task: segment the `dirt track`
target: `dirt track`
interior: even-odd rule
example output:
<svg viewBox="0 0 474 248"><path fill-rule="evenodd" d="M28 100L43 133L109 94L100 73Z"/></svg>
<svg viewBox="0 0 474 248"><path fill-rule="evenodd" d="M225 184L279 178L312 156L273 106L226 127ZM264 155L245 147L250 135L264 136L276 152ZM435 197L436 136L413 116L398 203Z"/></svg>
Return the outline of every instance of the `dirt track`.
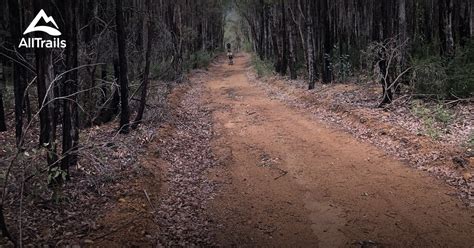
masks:
<svg viewBox="0 0 474 248"><path fill-rule="evenodd" d="M250 58L247 54L236 58L236 63L233 67L222 63L210 69L209 75L207 100L214 111L214 127L216 134L213 145L220 164L210 172L209 177L224 184L217 198L211 202L209 210L216 222L222 224L218 234L218 243L227 246L302 246L337 247L358 246L369 247L373 245L395 247L472 247L474 243L474 209L465 207L458 199L452 196L453 190L443 183L392 158L370 145L359 142L350 135L317 122L305 113L288 107L277 101L269 99L261 89L250 83L246 75Z"/></svg>

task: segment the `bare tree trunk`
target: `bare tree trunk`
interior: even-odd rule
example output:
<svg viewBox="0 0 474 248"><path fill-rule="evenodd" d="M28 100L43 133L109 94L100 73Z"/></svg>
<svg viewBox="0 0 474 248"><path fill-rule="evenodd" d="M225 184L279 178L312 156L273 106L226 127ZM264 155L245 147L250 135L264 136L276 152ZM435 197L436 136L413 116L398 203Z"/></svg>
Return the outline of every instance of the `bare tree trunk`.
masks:
<svg viewBox="0 0 474 248"><path fill-rule="evenodd" d="M297 64L297 53L296 49L297 39L297 30L296 25L293 21L289 21L291 22L288 22L288 27L289 33L288 31L289 55L289 62L290 78L293 80L297 79L296 62Z"/></svg>
<svg viewBox="0 0 474 248"><path fill-rule="evenodd" d="M446 56L449 58L453 57L455 52L454 47L453 31L452 24L453 14L452 16L453 8L453 0L440 0L439 12L439 19L440 23L439 26L440 30L441 48L441 55Z"/></svg>
<svg viewBox="0 0 474 248"><path fill-rule="evenodd" d="M312 18L311 5L314 4L312 0L309 0L308 3L306 16L307 36L307 53L308 65L307 63L308 71L308 80L309 82L308 89L311 90L315 88L316 78L316 73L315 60L314 55L315 57L313 38L314 40L313 33L313 22Z"/></svg>
<svg viewBox="0 0 474 248"><path fill-rule="evenodd" d="M323 59L323 69L322 82L326 84L331 82L332 80L332 75L330 63L330 59L332 48L331 35L330 31L329 12L328 4L327 0L323 0L321 1L322 5L322 13L326 14L322 15L323 21L323 35L324 39L323 44L324 48Z"/></svg>
<svg viewBox="0 0 474 248"><path fill-rule="evenodd" d="M399 31L398 46L399 46L401 50L401 54L399 63L401 71L404 71L407 66L408 42L407 26L406 9L406 0L398 0L398 25ZM394 87L397 94L400 94L400 89L398 81ZM406 82L405 78L400 81L403 82L401 83Z"/></svg>
<svg viewBox="0 0 474 248"><path fill-rule="evenodd" d="M129 109L128 98L129 94L128 89L129 82L128 81L128 68L127 61L126 40L125 29L123 17L123 13L122 0L116 0L116 20L117 30L118 52L119 62L120 84L121 113L120 124L120 133L125 134L129 132L129 120L130 116Z"/></svg>
<svg viewBox="0 0 474 248"><path fill-rule="evenodd" d="M138 126L142 121L146 105L148 85L149 83L150 60L150 59L152 51L153 31L153 23L151 19L150 13L148 13L148 17L147 38L147 45L145 59L145 70L143 74L143 80L141 96L140 104L137 115L132 126L133 129L137 128ZM150 4L150 0L147 0L147 5L149 8Z"/></svg>
<svg viewBox="0 0 474 248"><path fill-rule="evenodd" d="M47 95L47 89L46 85L49 79L46 75L49 75L48 71L50 68L50 63L52 63L51 56L51 52L44 49L39 48L35 50L36 58L36 65L37 77L36 81L37 83L38 105L39 110L40 130L39 142L40 146L44 145L48 146L50 142L50 132L51 128L50 124L50 120L49 103L48 106L43 105L48 103L49 99Z"/></svg>
<svg viewBox="0 0 474 248"><path fill-rule="evenodd" d="M25 88L22 79L22 75L24 75L24 70L20 64L13 62L13 84L14 88L15 108L15 127L16 143L18 147L20 147L23 133L23 111L24 101L23 103ZM16 44L19 44L22 29L21 24L21 19L20 8L19 4L17 0L9 0L9 10L10 14L9 17L9 21L11 33L11 44L16 48Z"/></svg>
<svg viewBox="0 0 474 248"><path fill-rule="evenodd" d="M7 130L6 122L5 118L5 114L3 100L3 89L0 89L0 132L8 131Z"/></svg>
<svg viewBox="0 0 474 248"><path fill-rule="evenodd" d="M8 131L7 130L4 107L3 98L3 94L6 89L6 79L4 63L5 63L2 57L0 57L1 68L0 68L2 71L0 81L0 132Z"/></svg>
<svg viewBox="0 0 474 248"><path fill-rule="evenodd" d="M474 3L472 1L468 1L469 7L469 11L470 15L469 19L470 27L470 38L473 38L474 36Z"/></svg>
<svg viewBox="0 0 474 248"><path fill-rule="evenodd" d="M101 96L102 96L101 100L101 104L102 104L106 103L108 92L108 88L106 84L105 83L107 80L107 63L103 63L105 64L101 65L101 81L102 79L101 86Z"/></svg>
<svg viewBox="0 0 474 248"><path fill-rule="evenodd" d="M65 22L68 44L66 48L66 68L71 71L66 74L66 78L63 83L62 96L68 98L63 101L63 142L62 155L63 157L61 167L69 176L69 167L75 165L77 162L77 150L79 141L77 96L78 86L78 73L76 68L78 67L78 10L77 1L68 1L64 3L64 6L67 20Z"/></svg>
<svg viewBox="0 0 474 248"><path fill-rule="evenodd" d="M48 103L49 99L47 92L47 84L49 85L51 78L49 78L50 73L49 70L52 69L52 63L51 52L49 49L39 48L35 48L36 72L37 76L36 80L37 86L38 103L40 126L39 145L49 147L50 143L51 123L51 118L50 110L49 106L54 103ZM50 12L48 4L43 0L36 0L34 3L35 12L39 12L43 7L48 14Z"/></svg>
<svg viewBox="0 0 474 248"><path fill-rule="evenodd" d="M259 32L260 30L259 39L257 45L257 50L259 55L262 60L265 59L265 51L264 47L265 37L265 12L265 4L264 0L259 0L259 6L261 7L259 15L261 26Z"/></svg>
<svg viewBox="0 0 474 248"><path fill-rule="evenodd" d="M54 99L54 94L55 88L53 84L53 75L54 71L51 50L42 48L38 48L35 50L36 60L36 64L38 103L40 111L39 115L40 123L40 146L44 146L47 150L47 160L49 167L57 161L56 142L56 128L57 124L54 113L56 102L50 102L50 100ZM34 3L35 12L39 12L43 7L49 14L50 9L46 0L39 0Z"/></svg>
<svg viewBox="0 0 474 248"><path fill-rule="evenodd" d="M280 29L281 31L280 35L282 43L281 46L281 58L280 73L281 75L285 75L287 74L288 62L288 56L289 58L288 51L288 43L287 26L285 2L285 0L281 0L280 4L281 12L281 18Z"/></svg>

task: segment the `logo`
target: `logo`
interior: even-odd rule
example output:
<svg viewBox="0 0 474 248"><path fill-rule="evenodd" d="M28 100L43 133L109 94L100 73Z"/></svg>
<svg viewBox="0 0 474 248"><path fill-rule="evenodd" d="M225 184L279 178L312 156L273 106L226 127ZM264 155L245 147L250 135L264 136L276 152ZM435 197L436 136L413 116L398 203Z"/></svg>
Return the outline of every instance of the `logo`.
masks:
<svg viewBox="0 0 474 248"><path fill-rule="evenodd" d="M52 36L60 36L62 33L58 30L58 26L55 21L53 17L48 17L44 11L45 10L40 10L40 11L28 27L23 34L25 35L32 32L41 31L46 33ZM37 26L38 22L42 19L47 23L52 23L56 28L57 29L47 26Z"/></svg>
<svg viewBox="0 0 474 248"><path fill-rule="evenodd" d="M43 32L48 34L48 35L56 37L62 35L57 24L52 16L48 16L42 8L24 32L23 35L35 32ZM66 41L59 38L48 39L44 39L40 37L34 38L28 37L30 38L22 38L20 42L19 48L66 48ZM47 24L51 24L54 26L49 26L39 25L37 24L42 20Z"/></svg>

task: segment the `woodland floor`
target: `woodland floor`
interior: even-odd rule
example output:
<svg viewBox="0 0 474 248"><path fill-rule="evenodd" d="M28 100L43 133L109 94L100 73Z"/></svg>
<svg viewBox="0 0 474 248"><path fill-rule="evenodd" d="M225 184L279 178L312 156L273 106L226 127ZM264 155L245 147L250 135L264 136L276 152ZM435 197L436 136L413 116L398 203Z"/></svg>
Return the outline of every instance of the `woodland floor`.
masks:
<svg viewBox="0 0 474 248"><path fill-rule="evenodd" d="M309 93L296 83L290 84L281 78L256 79L250 66L250 55L240 54L232 67L221 57L208 70L194 72L187 83L175 87L162 104L169 113L156 122L146 123L131 139L119 136L107 140L114 132L97 129L86 135L104 142L103 156L113 155L109 161L91 169L93 163L82 162L82 170L75 175L84 188L60 208L80 205L77 209L58 211L59 207L24 207L32 213L51 211L50 215L27 219L24 224L30 243L59 245L74 244L98 247L143 246L202 246L390 247L473 247L474 241L474 210L468 198L472 176L470 151L458 141L472 129L471 105L460 106L459 112L465 114L457 129L436 142L414 130L420 123L396 117L405 115L403 111L374 109L369 95L364 104L353 104L349 101L332 102L334 94L342 95L341 100L355 98L347 95L357 94L358 89L350 86L332 86ZM91 183L85 178L102 178L99 172L110 174L110 178ZM35 224L46 218L46 224Z"/></svg>

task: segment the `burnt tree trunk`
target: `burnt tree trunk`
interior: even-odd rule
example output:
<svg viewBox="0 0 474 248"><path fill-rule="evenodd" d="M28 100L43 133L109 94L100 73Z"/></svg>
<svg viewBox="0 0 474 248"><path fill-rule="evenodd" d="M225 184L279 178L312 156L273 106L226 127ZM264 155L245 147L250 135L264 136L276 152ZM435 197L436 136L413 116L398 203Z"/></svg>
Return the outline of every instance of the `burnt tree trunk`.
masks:
<svg viewBox="0 0 474 248"><path fill-rule="evenodd" d="M79 140L77 98L76 94L78 90L78 74L77 70L78 64L78 10L76 1L68 1L64 3L64 6L67 20L65 24L66 28L66 37L68 44L66 48L66 67L69 71L66 75L65 81L63 83L62 94L65 99L63 102L63 140L61 169L69 174L69 167L75 165L77 162L77 148Z"/></svg>
<svg viewBox="0 0 474 248"><path fill-rule="evenodd" d="M332 80L332 74L331 70L330 59L332 47L330 27L329 17L330 19L329 12L328 4L327 0L323 0L321 1L322 5L322 10L323 39L324 37L323 44L324 47L323 52L323 66L322 83L326 84L331 82Z"/></svg>
<svg viewBox="0 0 474 248"><path fill-rule="evenodd" d="M152 51L153 31L153 24L150 16L148 16L147 39L147 45L145 59L145 69L143 75L143 79L141 97L140 104L137 115L132 126L133 129L137 128L138 126L142 121L146 105L147 93L149 81L150 63L151 55ZM150 6L149 0L147 2L147 6Z"/></svg>
<svg viewBox="0 0 474 248"><path fill-rule="evenodd" d="M117 37L118 49L120 81L120 96L121 104L120 127L120 133L125 134L129 132L129 119L130 117L128 99L129 95L128 88L129 83L128 80L128 67L127 62L126 39L123 13L122 0L116 0L116 13Z"/></svg>
<svg viewBox="0 0 474 248"><path fill-rule="evenodd" d="M47 87L51 80L48 76L50 75L49 71L52 67L51 51L49 49L41 48L35 48L36 72L37 76L36 80L37 86L38 104L40 125L39 146L49 146L50 142L51 123L49 107L52 103L48 103L49 99L47 95L48 88ZM48 14L50 12L47 7L47 3L41 0L34 1L35 12L39 12L43 7ZM41 34L42 37L45 38L45 34Z"/></svg>
<svg viewBox="0 0 474 248"><path fill-rule="evenodd" d="M296 68L297 58L297 29L296 25L294 21L289 21L288 24L288 30L289 30L288 34L289 54L289 61L290 79L294 80L297 79L297 72Z"/></svg>
<svg viewBox="0 0 474 248"><path fill-rule="evenodd" d="M54 114L55 108L55 102L49 102L54 99L53 70L52 53L50 49L38 48L35 50L36 62L37 86L40 126L40 146L44 146L47 150L47 161L50 166L57 161L56 144L56 122ZM50 10L48 4L45 0L40 1L35 1L35 11L39 12L43 7L49 14Z"/></svg>
<svg viewBox="0 0 474 248"><path fill-rule="evenodd" d="M280 35L282 43L281 46L281 54L280 75L285 75L287 74L288 62L288 50L287 19L285 5L285 1L281 0L280 4L281 12L281 19L280 28L281 32Z"/></svg>
<svg viewBox="0 0 474 248"><path fill-rule="evenodd" d="M440 0L439 13L439 22L441 49L441 55L450 58L454 57L455 50L454 50L453 27L452 28L453 16L453 0Z"/></svg>
<svg viewBox="0 0 474 248"><path fill-rule="evenodd" d="M23 132L23 111L24 101L23 103L25 89L24 84L22 78L24 74L23 66L15 62L13 64L13 81L14 91L15 113L15 129L16 143L18 147L21 147L22 136ZM20 7L18 1L14 0L9 0L9 20L11 35L11 41L12 49L15 50L17 45L20 41L22 28L21 25L21 18Z"/></svg>
<svg viewBox="0 0 474 248"><path fill-rule="evenodd" d="M0 132L8 131L7 130L4 107L3 98L3 94L6 89L6 78L4 66L4 62L2 57L0 57L0 60L2 72L0 80Z"/></svg>

